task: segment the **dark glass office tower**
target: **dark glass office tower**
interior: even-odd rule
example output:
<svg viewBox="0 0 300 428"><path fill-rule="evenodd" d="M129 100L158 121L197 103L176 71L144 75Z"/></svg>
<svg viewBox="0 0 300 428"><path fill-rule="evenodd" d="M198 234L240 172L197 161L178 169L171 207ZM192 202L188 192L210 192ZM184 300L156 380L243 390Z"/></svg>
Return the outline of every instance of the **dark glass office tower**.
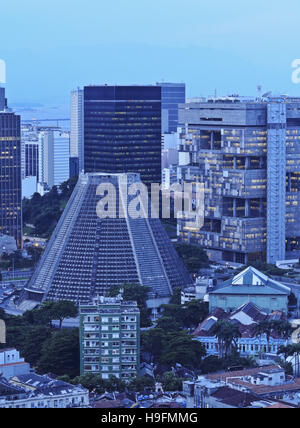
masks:
<svg viewBox="0 0 300 428"><path fill-rule="evenodd" d="M179 104L182 104L186 102L186 87L185 83L172 83L163 82L159 83L155 83L162 88L162 133L169 133L176 132L179 124Z"/></svg>
<svg viewBox="0 0 300 428"><path fill-rule="evenodd" d="M0 110L0 235L4 235L13 236L16 240L18 248L22 248L22 235L21 180L21 147L20 124L20 117L5 109L2 113Z"/></svg>
<svg viewBox="0 0 300 428"><path fill-rule="evenodd" d="M161 151L162 147L161 126L161 87L151 86L89 86L84 88L84 169L86 173L97 172L122 173L129 172L139 173L143 182L147 185L161 182Z"/></svg>

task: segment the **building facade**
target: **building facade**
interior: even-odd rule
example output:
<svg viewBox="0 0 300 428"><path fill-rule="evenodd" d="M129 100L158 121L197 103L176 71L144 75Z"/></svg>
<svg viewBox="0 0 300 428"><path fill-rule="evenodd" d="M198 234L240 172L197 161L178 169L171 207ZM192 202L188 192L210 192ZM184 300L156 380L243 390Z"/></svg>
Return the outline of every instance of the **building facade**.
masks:
<svg viewBox="0 0 300 428"><path fill-rule="evenodd" d="M278 282L271 279L252 267L249 267L241 273L217 286L213 290L209 292L209 307L210 311L220 308L227 312L233 312L243 305L250 302L254 304L264 312L269 313L276 311L280 311L287 315L288 311L288 297L291 293L290 288Z"/></svg>
<svg viewBox="0 0 300 428"><path fill-rule="evenodd" d="M83 115L84 95L84 91L79 88L76 90L71 92L71 121L70 144L70 154L71 158L78 158L78 172L82 172L84 168L84 122Z"/></svg>
<svg viewBox="0 0 300 428"><path fill-rule="evenodd" d="M90 304L80 306L80 346L81 374L88 373L100 374L103 379L109 379L110 376L115 376L121 379L130 379L135 377L139 374L140 358L140 313L136 302L126 302L119 298L109 298L99 297Z"/></svg>
<svg viewBox="0 0 300 428"><path fill-rule="evenodd" d="M50 189L55 185L59 185L69 179L70 173L70 136L68 132L64 132L57 130L48 129L39 133L39 170L38 174L40 183Z"/></svg>
<svg viewBox="0 0 300 428"><path fill-rule="evenodd" d="M16 115L6 108L4 111L0 111L0 235L6 235L15 237L18 248L22 248L23 243L22 220L22 199L21 176L21 143L20 120L20 116Z"/></svg>
<svg viewBox="0 0 300 428"><path fill-rule="evenodd" d="M137 283L150 288L149 297L152 301L151 306L152 310L169 301L175 287L184 288L192 284L191 278L179 257L159 218L132 218L128 210L135 197L129 195L130 186L141 184L139 174L90 174L81 174L76 187L61 218L33 275L26 287L27 296L35 300L71 300L77 304L89 302L91 298L97 295L107 295L112 286L121 286L125 283ZM97 191L100 185L113 190L111 194L113 207L110 215L98 215L97 208L105 196Z"/></svg>
<svg viewBox="0 0 300 428"><path fill-rule="evenodd" d="M151 183L161 183L161 159L162 143L161 120L161 86L89 86L84 88L84 169L85 173L101 172L118 173L130 172L139 173L143 182L150 188Z"/></svg>
<svg viewBox="0 0 300 428"><path fill-rule="evenodd" d="M203 103L191 103L180 106L180 122L186 125L182 128L179 158L182 166L178 181L199 182L204 183L206 191L205 204L205 219L204 228L191 230L182 222L180 226L180 240L198 244L205 248L212 259L245 264L259 260L271 263L288 258L296 258L300 256L299 233L297 222L300 212L300 147L298 143L300 138L300 116L299 112L300 100L288 98L257 100L245 100L235 97L224 99L216 99Z"/></svg>
<svg viewBox="0 0 300 428"><path fill-rule="evenodd" d="M162 133L165 134L176 133L178 125L179 119L178 110L179 112L179 104L182 104L186 102L186 85L183 83L175 83L159 82L155 84L160 87L161 87L162 91Z"/></svg>

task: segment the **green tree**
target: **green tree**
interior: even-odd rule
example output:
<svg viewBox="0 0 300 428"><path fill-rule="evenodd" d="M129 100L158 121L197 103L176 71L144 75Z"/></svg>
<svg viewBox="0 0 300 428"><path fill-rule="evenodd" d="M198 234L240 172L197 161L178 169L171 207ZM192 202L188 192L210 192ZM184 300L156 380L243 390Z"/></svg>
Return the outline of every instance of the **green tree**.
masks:
<svg viewBox="0 0 300 428"><path fill-rule="evenodd" d="M170 331L178 331L181 329L182 325L173 318L169 316L162 316L157 322L156 327L159 329L161 329L167 332Z"/></svg>
<svg viewBox="0 0 300 428"><path fill-rule="evenodd" d="M53 306L53 319L55 320L59 320L59 326L60 330L62 328L62 324L65 319L72 318L76 318L78 314L78 309L74 303L70 301L62 300L61 301L55 302Z"/></svg>
<svg viewBox="0 0 300 428"><path fill-rule="evenodd" d="M153 363L158 363L160 357L162 352L163 342L165 335L165 331L159 328L155 328L141 333L141 343L143 351L148 353L151 355L151 359Z"/></svg>
<svg viewBox="0 0 300 428"><path fill-rule="evenodd" d="M199 300L194 300L192 301L187 303L183 308L183 320L185 327L196 327L207 317L209 313L208 304L203 302Z"/></svg>
<svg viewBox="0 0 300 428"><path fill-rule="evenodd" d="M175 248L186 266L190 273L198 273L200 269L209 266L209 260L207 255L205 251L200 247L195 245L179 243L175 243Z"/></svg>
<svg viewBox="0 0 300 428"><path fill-rule="evenodd" d="M163 346L162 353L160 357L160 363L169 367L173 367L178 363L188 368L194 369L200 366L201 360L206 354L206 351L204 347L201 343L197 341L192 339L185 331L181 331L175 332L168 332L165 336L163 340Z"/></svg>
<svg viewBox="0 0 300 428"><path fill-rule="evenodd" d="M148 390L152 391L154 389L155 385L155 379L148 377L137 377L133 379L132 379L128 385L127 388L129 391L138 392L142 392Z"/></svg>
<svg viewBox="0 0 300 428"><path fill-rule="evenodd" d="M72 378L78 375L80 369L79 354L79 333L78 329L63 329L53 333L49 339L44 342L42 349L42 353L37 365L38 372L44 373L51 372L57 375L68 375Z"/></svg>
<svg viewBox="0 0 300 428"><path fill-rule="evenodd" d="M173 289L173 294L170 300L170 304L182 305L181 304L181 297L182 289L178 287L177 287Z"/></svg>
<svg viewBox="0 0 300 428"><path fill-rule="evenodd" d="M237 341L241 334L237 325L230 321L224 320L219 320L210 328L210 333L218 339L220 356L222 357L225 355L226 357L230 351L231 353L233 344L237 348Z"/></svg>
<svg viewBox="0 0 300 428"><path fill-rule="evenodd" d="M148 287L146 287L139 284L131 283L126 283L121 286L115 287L116 286L111 287L109 295L113 297L117 296L120 292L122 288L123 292L123 299L126 301L136 301L140 311L140 319L141 327L148 327L152 325L151 319L150 318L151 310L148 310L146 304L148 297L148 293L152 290Z"/></svg>
<svg viewBox="0 0 300 428"><path fill-rule="evenodd" d="M172 392L173 391L181 391L182 389L182 384L184 379L177 377L174 372L170 371L172 372L165 372L163 375L162 380L162 384L164 391Z"/></svg>

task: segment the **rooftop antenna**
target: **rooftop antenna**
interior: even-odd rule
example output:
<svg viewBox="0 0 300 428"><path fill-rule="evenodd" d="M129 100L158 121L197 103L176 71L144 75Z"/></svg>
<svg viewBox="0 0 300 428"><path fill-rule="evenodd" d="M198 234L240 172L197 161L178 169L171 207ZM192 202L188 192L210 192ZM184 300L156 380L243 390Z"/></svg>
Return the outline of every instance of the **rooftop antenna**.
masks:
<svg viewBox="0 0 300 428"><path fill-rule="evenodd" d="M259 100L261 98L262 90L262 85L258 85L257 88L258 96Z"/></svg>

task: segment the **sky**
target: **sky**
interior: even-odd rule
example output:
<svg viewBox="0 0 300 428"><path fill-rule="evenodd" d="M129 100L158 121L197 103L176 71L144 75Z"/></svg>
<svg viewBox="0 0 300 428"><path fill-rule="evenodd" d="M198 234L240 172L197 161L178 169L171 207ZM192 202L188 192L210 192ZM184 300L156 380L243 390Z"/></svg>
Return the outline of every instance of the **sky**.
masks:
<svg viewBox="0 0 300 428"><path fill-rule="evenodd" d="M300 84L292 83L292 62L300 56L299 30L300 0L213 0L115 0L111 1L97 0L15 0L11 2L1 2L0 13L0 59L5 59L7 70L6 92L10 103L39 103L45 105L68 105L70 90L89 84L149 84L160 81L186 82L188 96L205 96L213 94L224 95L235 93L248 96L257 94L257 85L262 85L263 92L286 93L300 96Z"/></svg>

